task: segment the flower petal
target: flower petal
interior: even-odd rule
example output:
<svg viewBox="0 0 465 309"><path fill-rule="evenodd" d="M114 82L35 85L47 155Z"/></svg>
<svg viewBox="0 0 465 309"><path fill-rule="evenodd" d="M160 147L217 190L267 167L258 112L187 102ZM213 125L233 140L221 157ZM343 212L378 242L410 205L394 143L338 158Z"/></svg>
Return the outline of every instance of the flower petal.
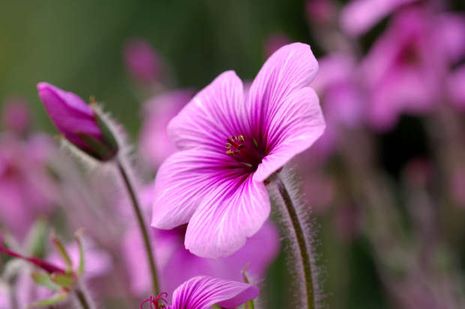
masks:
<svg viewBox="0 0 465 309"><path fill-rule="evenodd" d="M248 284L240 282L229 281L203 276L195 277L185 282L174 291L173 298L173 305L169 308L176 309L182 309L186 308L193 309L208 309L217 304L223 308L235 308L248 301L257 297L259 292L258 288Z"/></svg>
<svg viewBox="0 0 465 309"><path fill-rule="evenodd" d="M295 43L284 46L277 51L266 61L250 87L247 104L247 116L249 120L249 125L252 129L255 136L263 136L263 127L269 123L268 115L272 114L279 106L291 93L304 87L308 87L318 71L318 63L311 50L309 45L300 43Z"/></svg>
<svg viewBox="0 0 465 309"><path fill-rule="evenodd" d="M204 196L210 192L212 188L234 176L230 171L226 170L222 171L223 166L232 159L224 153L217 153L207 149L198 148L182 151L176 153L171 156L163 163L158 171L155 183L154 202L152 216L152 226L161 229L170 229L182 224L187 223Z"/></svg>
<svg viewBox="0 0 465 309"><path fill-rule="evenodd" d="M198 93L170 123L168 126L168 133L174 140L177 146L181 149L186 149L199 146L208 147L213 147L213 149L224 151L225 143L227 138L234 135L243 134L243 126L240 120L243 113L244 104L243 95L243 84L234 71L227 71L218 76L213 82Z"/></svg>
<svg viewBox="0 0 465 309"><path fill-rule="evenodd" d="M268 135L268 144L270 148L270 152L262 161L253 176L254 180L259 182L263 181L280 168L297 154L305 150L313 144L322 134L325 128L325 123L317 95L312 88L307 87L293 93L281 104L276 108L270 119L270 124L267 129Z"/></svg>
<svg viewBox="0 0 465 309"><path fill-rule="evenodd" d="M230 181L219 184L215 183L215 190L206 195L190 220L187 229L185 243L186 248L196 255L203 257L209 257L214 258L231 255L245 244L247 238L255 234L260 228L268 217L270 210L270 204L268 194L264 184L253 180L251 176L243 176L243 179L231 179Z"/></svg>

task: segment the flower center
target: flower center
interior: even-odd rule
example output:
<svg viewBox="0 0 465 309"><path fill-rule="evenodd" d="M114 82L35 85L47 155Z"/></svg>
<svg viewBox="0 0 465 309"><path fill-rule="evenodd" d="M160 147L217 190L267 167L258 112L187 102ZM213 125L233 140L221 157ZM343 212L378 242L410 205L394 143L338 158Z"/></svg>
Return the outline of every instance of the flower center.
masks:
<svg viewBox="0 0 465 309"><path fill-rule="evenodd" d="M232 136L227 138L225 146L226 150L226 154L232 157L238 162L255 171L265 155L256 139L252 138L253 139L248 138L241 134L242 135Z"/></svg>

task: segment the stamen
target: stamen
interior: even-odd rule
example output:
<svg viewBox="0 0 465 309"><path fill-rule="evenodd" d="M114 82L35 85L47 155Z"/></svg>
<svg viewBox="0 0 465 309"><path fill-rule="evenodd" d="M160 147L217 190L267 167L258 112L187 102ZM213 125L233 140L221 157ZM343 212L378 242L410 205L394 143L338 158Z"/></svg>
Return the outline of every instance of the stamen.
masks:
<svg viewBox="0 0 465 309"><path fill-rule="evenodd" d="M234 158L237 162L246 167L253 170L260 164L263 157L263 151L260 150L259 144L255 138L249 138L242 135L232 136L226 139L226 143L225 146L226 150L226 154Z"/></svg>
<svg viewBox="0 0 465 309"><path fill-rule="evenodd" d="M167 293L165 292L163 293L161 293L156 296L151 296L145 299L140 305L140 309L144 309L145 304L149 304L149 309L162 309L166 308L167 300L166 302Z"/></svg>
<svg viewBox="0 0 465 309"><path fill-rule="evenodd" d="M236 154L240 153L241 149L244 148L245 144L245 137L242 135L237 135L239 136L234 136L230 137L227 139L226 148L226 153L229 155L236 155Z"/></svg>

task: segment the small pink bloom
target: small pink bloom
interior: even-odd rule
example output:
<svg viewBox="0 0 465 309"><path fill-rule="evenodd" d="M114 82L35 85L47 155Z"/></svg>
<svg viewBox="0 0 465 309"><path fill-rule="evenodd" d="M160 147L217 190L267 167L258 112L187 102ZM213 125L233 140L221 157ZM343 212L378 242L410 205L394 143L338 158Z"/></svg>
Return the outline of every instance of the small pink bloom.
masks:
<svg viewBox="0 0 465 309"><path fill-rule="evenodd" d="M134 79L143 84L149 84L159 79L161 60L156 52L147 41L140 39L132 39L125 44L124 51L124 58L127 69Z"/></svg>
<svg viewBox="0 0 465 309"><path fill-rule="evenodd" d="M235 308L257 297L259 293L258 289L251 285L241 282L229 281L203 276L199 276L190 279L182 284L174 291L171 305L167 305L163 294L155 297L150 297L142 302L141 307L143 309L145 304L150 304L150 308L183 309L187 308L192 309L209 309L216 305L222 308Z"/></svg>
<svg viewBox="0 0 465 309"><path fill-rule="evenodd" d="M110 135L105 131L101 122L93 109L89 106L78 96L73 93L65 91L48 83L42 82L37 85L39 96L45 107L51 119L57 128L66 138L70 142L82 151L99 160L105 161L113 158L117 151L117 147L116 143Z"/></svg>
<svg viewBox="0 0 465 309"><path fill-rule="evenodd" d="M217 257L230 255L244 245L247 239L257 232L270 214L270 201L264 181L280 169L291 159L311 146L324 130L325 125L316 93L309 86L318 69L318 64L308 44L294 43L281 48L269 58L253 82L248 93L244 95L243 84L233 71L224 72L199 93L194 98L169 124L168 130L180 150L165 161L158 171L155 187L155 198L152 217L152 227L169 229L188 223L185 242L185 247L198 256Z"/></svg>
<svg viewBox="0 0 465 309"><path fill-rule="evenodd" d="M417 0L353 0L341 11L341 28L350 35L355 36L363 35L384 18L401 6L415 1Z"/></svg>
<svg viewBox="0 0 465 309"><path fill-rule="evenodd" d="M186 90L172 91L158 95L148 101L144 106L144 121L141 132L140 141L140 151L146 161L153 166L157 167L168 157L176 151L176 147L168 136L166 128L170 120L191 100L192 96L191 92Z"/></svg>

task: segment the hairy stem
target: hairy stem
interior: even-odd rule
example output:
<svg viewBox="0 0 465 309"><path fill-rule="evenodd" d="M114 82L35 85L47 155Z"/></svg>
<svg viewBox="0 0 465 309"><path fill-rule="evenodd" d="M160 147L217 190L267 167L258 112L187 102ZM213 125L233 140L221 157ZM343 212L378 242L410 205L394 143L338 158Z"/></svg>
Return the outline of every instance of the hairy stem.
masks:
<svg viewBox="0 0 465 309"><path fill-rule="evenodd" d="M294 255L296 268L295 275L301 277L298 281L302 286L300 292L305 294L300 296L301 305L306 304L306 309L314 309L316 306L316 302L313 275L311 255L311 248L305 235L305 230L303 225L302 218L299 218L299 213L297 209L297 202L293 200L291 195L285 184L277 174L272 180L276 187L283 206L278 208L281 219L286 221L285 227L288 231L286 236L291 243L292 247L296 251Z"/></svg>
<svg viewBox="0 0 465 309"><path fill-rule="evenodd" d="M135 187L128 173L124 164L119 160L117 160L117 167L127 191L130 198L131 204L136 217L140 232L142 236L145 249L146 253L147 262L149 266L152 282L152 289L156 296L159 292L159 286L157 272L155 264L155 260L149 235L147 226L144 219L139 201L137 196Z"/></svg>

